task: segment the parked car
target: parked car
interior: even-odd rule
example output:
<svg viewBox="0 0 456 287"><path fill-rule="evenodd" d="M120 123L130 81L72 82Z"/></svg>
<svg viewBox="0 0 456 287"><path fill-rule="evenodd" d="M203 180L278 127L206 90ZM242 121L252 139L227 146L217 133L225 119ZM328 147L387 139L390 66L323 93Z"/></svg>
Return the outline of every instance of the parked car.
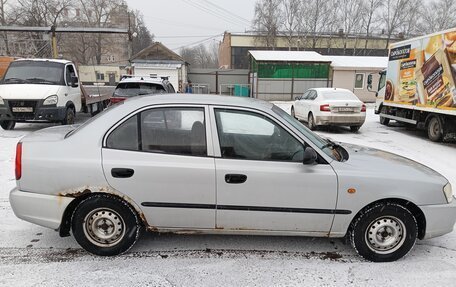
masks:
<svg viewBox="0 0 456 287"><path fill-rule="evenodd" d="M129 250L137 240L140 229L144 227L151 231L160 232L339 237L349 237L357 252L366 259L374 261L393 261L406 255L418 239L435 237L452 231L456 220L456 207L451 186L446 178L429 168L413 161L390 153L366 147L334 143L315 134L284 111L270 103L248 98L207 95L159 95L151 97L137 97L113 106L79 127L71 126L51 127L26 135L16 146L16 187L10 192L10 202L16 216L27 221L57 230L61 236L68 236L71 230L78 243L89 252L105 256L116 255Z"/></svg>
<svg viewBox="0 0 456 287"><path fill-rule="evenodd" d="M175 93L173 85L168 81L168 77L146 76L124 75L121 80L116 87L114 92L111 98L111 104L123 101L128 98L141 95L154 94L171 93Z"/></svg>
<svg viewBox="0 0 456 287"><path fill-rule="evenodd" d="M320 126L349 126L352 132L357 132L365 121L366 113L366 106L360 101L356 95L347 89L335 88L314 88L306 91L303 95L296 98L291 110L292 116L299 120L307 122L308 126L311 130L315 130Z"/></svg>

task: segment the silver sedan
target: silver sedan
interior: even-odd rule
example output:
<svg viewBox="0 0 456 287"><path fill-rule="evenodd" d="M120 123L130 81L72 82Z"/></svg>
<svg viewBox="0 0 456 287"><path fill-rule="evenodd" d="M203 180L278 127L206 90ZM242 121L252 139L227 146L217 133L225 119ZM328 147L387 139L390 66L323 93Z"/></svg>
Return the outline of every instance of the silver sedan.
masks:
<svg viewBox="0 0 456 287"><path fill-rule="evenodd" d="M408 159L386 152L365 147L335 143L319 137L281 109L267 102L243 98L194 95L168 95L149 97L138 97L116 105L80 126L62 126L40 130L23 138L17 145L16 160L17 187L10 192L10 201L16 215L21 219L57 230L61 236L68 236L71 232L82 247L92 253L105 256L116 255L128 251L137 240L141 227L156 232L167 232L309 236L349 238L357 252L366 259L374 261L394 261L406 255L418 239L436 237L452 231L456 218L456 206L449 181L431 169Z"/></svg>

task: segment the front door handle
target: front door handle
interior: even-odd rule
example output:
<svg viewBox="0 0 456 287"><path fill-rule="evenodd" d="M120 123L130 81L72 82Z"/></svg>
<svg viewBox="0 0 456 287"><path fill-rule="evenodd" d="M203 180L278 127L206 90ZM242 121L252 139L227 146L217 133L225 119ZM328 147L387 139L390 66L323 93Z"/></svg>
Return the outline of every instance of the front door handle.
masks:
<svg viewBox="0 0 456 287"><path fill-rule="evenodd" d="M225 177L225 182L231 184L240 184L246 182L247 178L247 176L243 174L226 174Z"/></svg>
<svg viewBox="0 0 456 287"><path fill-rule="evenodd" d="M116 178L128 178L133 176L134 172L134 170L129 168L112 168L111 173L112 176Z"/></svg>

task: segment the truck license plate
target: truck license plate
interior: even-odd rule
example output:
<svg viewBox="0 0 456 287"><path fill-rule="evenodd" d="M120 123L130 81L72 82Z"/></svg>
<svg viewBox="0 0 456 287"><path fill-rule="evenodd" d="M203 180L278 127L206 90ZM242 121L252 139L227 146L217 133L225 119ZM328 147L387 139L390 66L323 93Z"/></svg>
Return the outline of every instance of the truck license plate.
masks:
<svg viewBox="0 0 456 287"><path fill-rule="evenodd" d="M15 112L33 112L33 107L12 107L12 111Z"/></svg>

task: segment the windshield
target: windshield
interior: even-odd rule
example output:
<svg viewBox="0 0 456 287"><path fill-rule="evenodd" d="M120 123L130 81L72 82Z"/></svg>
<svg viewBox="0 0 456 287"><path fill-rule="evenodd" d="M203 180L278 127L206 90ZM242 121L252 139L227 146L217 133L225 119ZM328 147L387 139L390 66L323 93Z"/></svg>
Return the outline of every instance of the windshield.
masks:
<svg viewBox="0 0 456 287"><path fill-rule="evenodd" d="M125 97L131 97L140 95L155 94L164 93L165 91L164 87L162 85L153 83L144 83L131 82L127 83L119 83L114 93L114 96Z"/></svg>
<svg viewBox="0 0 456 287"><path fill-rule="evenodd" d="M280 108L274 105L272 109L278 115L285 120L300 132L309 140L329 156L334 159L337 160L332 150L329 145L328 146L329 141L319 136L311 131L300 122L296 119L291 116Z"/></svg>
<svg viewBox="0 0 456 287"><path fill-rule="evenodd" d="M11 63L6 73L2 82L4 84L41 84L60 85L64 85L64 69L65 65L61 63L52 62L46 61L17 61Z"/></svg>

